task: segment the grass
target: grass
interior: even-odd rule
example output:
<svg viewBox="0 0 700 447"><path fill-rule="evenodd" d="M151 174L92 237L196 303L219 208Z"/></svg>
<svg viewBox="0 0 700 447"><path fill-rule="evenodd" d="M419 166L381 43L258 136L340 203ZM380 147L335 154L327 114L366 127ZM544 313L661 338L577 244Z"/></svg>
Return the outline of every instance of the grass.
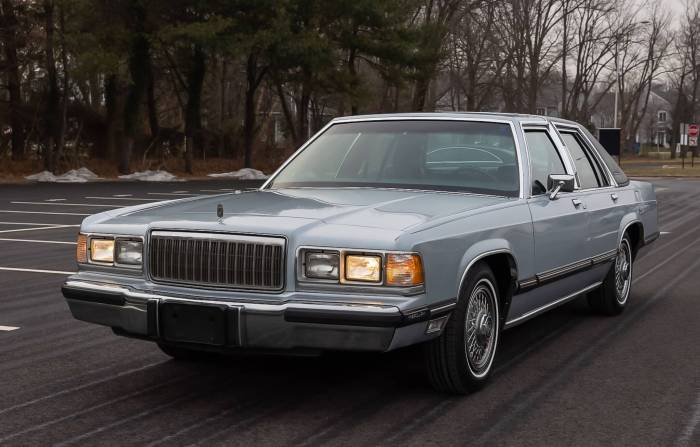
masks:
<svg viewBox="0 0 700 447"><path fill-rule="evenodd" d="M679 158L667 160L661 160L644 157L623 157L621 166L626 174L633 177L700 177L700 157L695 157L693 167L690 155L688 154L685 160Z"/></svg>

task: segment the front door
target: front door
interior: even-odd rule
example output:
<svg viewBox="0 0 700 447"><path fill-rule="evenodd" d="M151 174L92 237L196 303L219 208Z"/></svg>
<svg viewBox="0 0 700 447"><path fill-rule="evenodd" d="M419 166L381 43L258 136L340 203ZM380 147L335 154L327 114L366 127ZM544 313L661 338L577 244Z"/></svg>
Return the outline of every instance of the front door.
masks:
<svg viewBox="0 0 700 447"><path fill-rule="evenodd" d="M585 200L579 192L560 192L555 199L551 199L547 190L547 179L550 174L573 174L565 166L562 155L554 143L547 129L528 129L525 133L531 167L532 186L531 197L528 201L533 223L534 258L533 263L536 277L529 280L530 290L513 298L509 319L513 320L535 310L542 308L585 287L586 279L580 277L579 272L583 271L589 260L588 245L590 221Z"/></svg>

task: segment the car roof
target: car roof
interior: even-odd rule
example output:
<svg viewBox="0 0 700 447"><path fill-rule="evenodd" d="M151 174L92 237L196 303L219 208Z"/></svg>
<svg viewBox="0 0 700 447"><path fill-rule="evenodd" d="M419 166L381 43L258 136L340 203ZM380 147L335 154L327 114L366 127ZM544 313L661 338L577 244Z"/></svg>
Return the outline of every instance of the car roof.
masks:
<svg viewBox="0 0 700 447"><path fill-rule="evenodd" d="M395 119L429 119L434 118L443 119L447 118L452 119L475 119L498 120L516 122L539 122L545 124L553 118L536 115L509 113L483 112L443 112L421 113L414 113L394 113L380 114L358 115L346 116L334 118L331 122L348 122L368 120ZM572 124L578 124L573 122L560 119L556 119L557 122Z"/></svg>

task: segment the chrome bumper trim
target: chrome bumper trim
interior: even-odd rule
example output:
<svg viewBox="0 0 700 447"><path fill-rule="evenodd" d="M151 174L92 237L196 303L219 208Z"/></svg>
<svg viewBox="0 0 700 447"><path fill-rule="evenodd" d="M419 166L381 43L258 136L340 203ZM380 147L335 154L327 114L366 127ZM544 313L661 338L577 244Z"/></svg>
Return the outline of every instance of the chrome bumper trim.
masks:
<svg viewBox="0 0 700 447"><path fill-rule="evenodd" d="M354 304L342 303L324 304L308 302L287 302L276 304L267 304L239 301L230 301L184 298L167 295L138 291L119 285L101 284L77 280L67 280L63 287L64 294L73 299L74 294L80 294L86 297L91 293L109 296L123 296L127 302L139 302L144 304L152 300L175 302L181 302L193 304L210 304L241 308L248 312L273 314L278 315L290 311L307 311L325 314L331 313L337 316L351 314L355 316L367 316L370 320L377 317L396 318L398 327L403 316L396 306L373 304ZM93 300L100 303L100 300Z"/></svg>

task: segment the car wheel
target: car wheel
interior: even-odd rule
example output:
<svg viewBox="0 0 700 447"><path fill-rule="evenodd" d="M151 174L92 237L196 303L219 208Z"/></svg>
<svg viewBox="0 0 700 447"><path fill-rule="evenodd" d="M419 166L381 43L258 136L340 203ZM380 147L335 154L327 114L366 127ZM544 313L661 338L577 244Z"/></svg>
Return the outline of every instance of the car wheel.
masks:
<svg viewBox="0 0 700 447"><path fill-rule="evenodd" d="M490 376L500 336L500 328L499 299L496 284L496 279L490 268L484 262L478 262L469 272L467 280L456 307L440 337L427 343L425 349L425 355L428 378L435 389L445 392L464 394L481 388Z"/></svg>
<svg viewBox="0 0 700 447"><path fill-rule="evenodd" d="M193 362L209 360L214 356L211 353L170 345L162 343L156 343L162 352L176 360L181 361Z"/></svg>
<svg viewBox="0 0 700 447"><path fill-rule="evenodd" d="M601 286L588 294L588 300L589 304L594 311L606 315L619 315L625 308L629 299L632 284L633 260L632 245L629 237L626 233L620 243L615 260Z"/></svg>

